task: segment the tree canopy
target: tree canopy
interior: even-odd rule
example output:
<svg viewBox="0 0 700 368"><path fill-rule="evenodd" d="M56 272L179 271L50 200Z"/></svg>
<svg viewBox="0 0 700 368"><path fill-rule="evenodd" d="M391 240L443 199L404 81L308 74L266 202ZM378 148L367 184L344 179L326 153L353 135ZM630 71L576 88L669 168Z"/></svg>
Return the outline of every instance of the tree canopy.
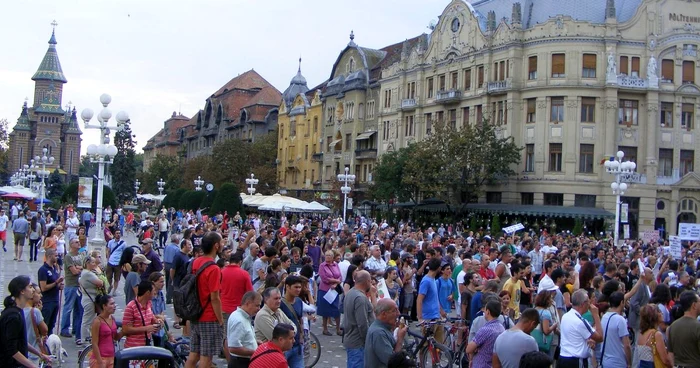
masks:
<svg viewBox="0 0 700 368"><path fill-rule="evenodd" d="M118 152L114 159L113 163L110 167L110 172L112 176L112 188L119 202L131 200L135 197L135 190L134 185L136 177L135 156L135 147L136 143L134 140L135 137L132 132L130 126L130 120L123 125L123 128L115 133L114 144L117 148Z"/></svg>
<svg viewBox="0 0 700 368"><path fill-rule="evenodd" d="M212 215L226 211L232 216L238 211L243 212L243 206L239 190L237 186L231 183L226 183L217 191L215 199L209 212Z"/></svg>
<svg viewBox="0 0 700 368"><path fill-rule="evenodd" d="M139 190L145 193L158 193L158 187L156 183L162 178L166 183L164 193L170 193L176 189L181 187L183 183L180 165L177 157L167 156L168 155L157 154L148 169L148 171L143 173L140 178L141 184Z"/></svg>

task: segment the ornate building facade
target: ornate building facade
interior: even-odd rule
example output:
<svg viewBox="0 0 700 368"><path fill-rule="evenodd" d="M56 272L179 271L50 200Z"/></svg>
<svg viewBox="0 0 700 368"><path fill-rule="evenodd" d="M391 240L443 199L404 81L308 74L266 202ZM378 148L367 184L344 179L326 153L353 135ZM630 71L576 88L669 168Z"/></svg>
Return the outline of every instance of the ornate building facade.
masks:
<svg viewBox="0 0 700 368"><path fill-rule="evenodd" d="M180 130L190 123L190 118L177 113L173 112L171 117L165 121L162 129L147 141L147 143L143 148L144 153L143 164L143 170L148 171L150 166L157 155L161 155L175 157L183 154L182 145L180 138Z"/></svg>
<svg viewBox="0 0 700 368"><path fill-rule="evenodd" d="M279 118L278 122L279 130L277 164L278 173L277 174L279 187L299 196L303 192L312 190L320 186L321 171L320 158L322 154L322 144L321 139L323 131L323 104L321 100L321 89L323 84L312 89L308 88L306 79L301 75L301 65L298 72L291 81L289 86L282 94L282 101L279 107Z"/></svg>
<svg viewBox="0 0 700 368"><path fill-rule="evenodd" d="M250 70L232 79L206 99L205 107L193 116L187 125L178 130L179 138L183 145L183 154L188 159L203 155L211 154L214 146L219 140L234 139L254 141L256 137L273 131L277 128L278 110L281 93L258 73L254 70Z"/></svg>
<svg viewBox="0 0 700 368"><path fill-rule="evenodd" d="M38 69L31 79L35 82L34 97L30 106L26 100L15 126L9 134L9 153L8 167L11 174L26 165L36 156L41 156L44 148L56 159L52 167L46 168L52 171L57 168L63 170L68 176L68 181L78 174L80 163L81 131L78 124L75 107L62 108L63 87L67 80L63 73L56 49L56 39L54 30L49 41L49 47Z"/></svg>
<svg viewBox="0 0 700 368"><path fill-rule="evenodd" d="M662 228L675 235L678 222L697 222L700 199L700 176L693 169L698 156L700 90L696 74L700 73L700 3L696 0L600 0L582 2L553 0L483 0L470 2L454 0L445 8L426 43L416 42L391 63L383 63L376 94L376 121L366 123L379 131L375 146L380 155L426 138L435 124L448 124L456 128L488 119L498 125L498 135L513 138L523 149L517 176L487 189L486 197L478 200L495 208L520 206L525 215L536 206L567 207L572 211L603 210L595 212L604 218L615 212L615 197L609 188L614 176L606 173L602 164L619 150L624 151L626 160L637 162L637 174L625 178L631 185L621 200L629 206L629 235L636 238L642 231ZM335 145L345 141L342 130L339 135L332 128ZM327 109L341 107L329 96ZM344 153L342 146L332 152ZM350 138L359 138L357 129Z"/></svg>

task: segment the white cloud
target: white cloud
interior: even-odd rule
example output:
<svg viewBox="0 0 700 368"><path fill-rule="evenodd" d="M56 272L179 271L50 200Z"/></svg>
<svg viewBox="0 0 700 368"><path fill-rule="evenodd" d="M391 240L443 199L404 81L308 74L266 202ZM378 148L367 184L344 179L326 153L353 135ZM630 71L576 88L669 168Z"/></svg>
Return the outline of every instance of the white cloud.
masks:
<svg viewBox="0 0 700 368"><path fill-rule="evenodd" d="M14 125L25 97L32 99L33 85L31 78L46 51L51 29L49 23L55 18L59 24L56 31L58 53L68 82L64 90L63 105L71 101L79 110L88 107L98 111L100 94L107 92L112 95L111 111L126 110L130 115L140 148L162 127L162 123L176 110L190 116L203 107L205 99L231 78L253 68L280 90L284 90L295 73L299 55L303 57L302 70L311 88L327 79L338 54L347 44L350 29L355 31L355 42L362 46L378 48L427 32L425 26L440 13L449 1L397 0L341 2L322 0L279 0L257 1L206 0L198 1L176 0L125 0L114 2L83 0L62 1L39 0L29 2L15 1L4 5L0 17L0 46L3 56L0 66L0 118L6 118ZM83 136L83 153L88 144L98 142L98 132L86 132Z"/></svg>

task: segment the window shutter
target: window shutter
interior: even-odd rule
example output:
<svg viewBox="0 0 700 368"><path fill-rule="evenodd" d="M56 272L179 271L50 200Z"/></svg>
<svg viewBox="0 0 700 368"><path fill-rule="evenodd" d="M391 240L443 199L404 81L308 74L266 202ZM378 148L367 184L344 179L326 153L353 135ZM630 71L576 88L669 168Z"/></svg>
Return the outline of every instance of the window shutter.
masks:
<svg viewBox="0 0 700 368"><path fill-rule="evenodd" d="M553 54L552 57L552 74L564 74L565 72L565 55L563 54Z"/></svg>
<svg viewBox="0 0 700 368"><path fill-rule="evenodd" d="M594 54L584 54L583 57L583 68L588 69L596 69L596 55Z"/></svg>
<svg viewBox="0 0 700 368"><path fill-rule="evenodd" d="M528 60L528 73L535 72L537 71L537 56L530 56Z"/></svg>
<svg viewBox="0 0 700 368"><path fill-rule="evenodd" d="M619 73L621 74L625 74L625 75L629 74L628 71L628 57L626 56L622 56L620 57L619 68Z"/></svg>
<svg viewBox="0 0 700 368"><path fill-rule="evenodd" d="M691 61L684 61L683 64L683 82L691 82L691 83L695 81L694 70L695 72L695 63Z"/></svg>
<svg viewBox="0 0 700 368"><path fill-rule="evenodd" d="M674 64L673 60L665 59L663 60L662 61L662 71L661 73L662 79L666 80L673 81L674 73Z"/></svg>
<svg viewBox="0 0 700 368"><path fill-rule="evenodd" d="M632 62L631 71L639 73L640 67L640 58L638 57L632 57Z"/></svg>

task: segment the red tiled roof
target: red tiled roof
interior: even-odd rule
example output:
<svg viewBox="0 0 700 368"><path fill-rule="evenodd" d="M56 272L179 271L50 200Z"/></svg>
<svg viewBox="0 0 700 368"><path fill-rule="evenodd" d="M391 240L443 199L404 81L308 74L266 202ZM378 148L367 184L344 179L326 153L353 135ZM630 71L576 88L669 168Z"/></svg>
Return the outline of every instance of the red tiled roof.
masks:
<svg viewBox="0 0 700 368"><path fill-rule="evenodd" d="M235 89L250 90L258 88L263 89L267 87L274 87L253 69L248 71L233 78L213 94L212 97L216 97L227 92Z"/></svg>
<svg viewBox="0 0 700 368"><path fill-rule="evenodd" d="M179 136L178 132L181 128L190 124L190 118L182 115L174 115L164 122L164 128L149 139L143 149L146 151L158 147L169 144L179 144Z"/></svg>

